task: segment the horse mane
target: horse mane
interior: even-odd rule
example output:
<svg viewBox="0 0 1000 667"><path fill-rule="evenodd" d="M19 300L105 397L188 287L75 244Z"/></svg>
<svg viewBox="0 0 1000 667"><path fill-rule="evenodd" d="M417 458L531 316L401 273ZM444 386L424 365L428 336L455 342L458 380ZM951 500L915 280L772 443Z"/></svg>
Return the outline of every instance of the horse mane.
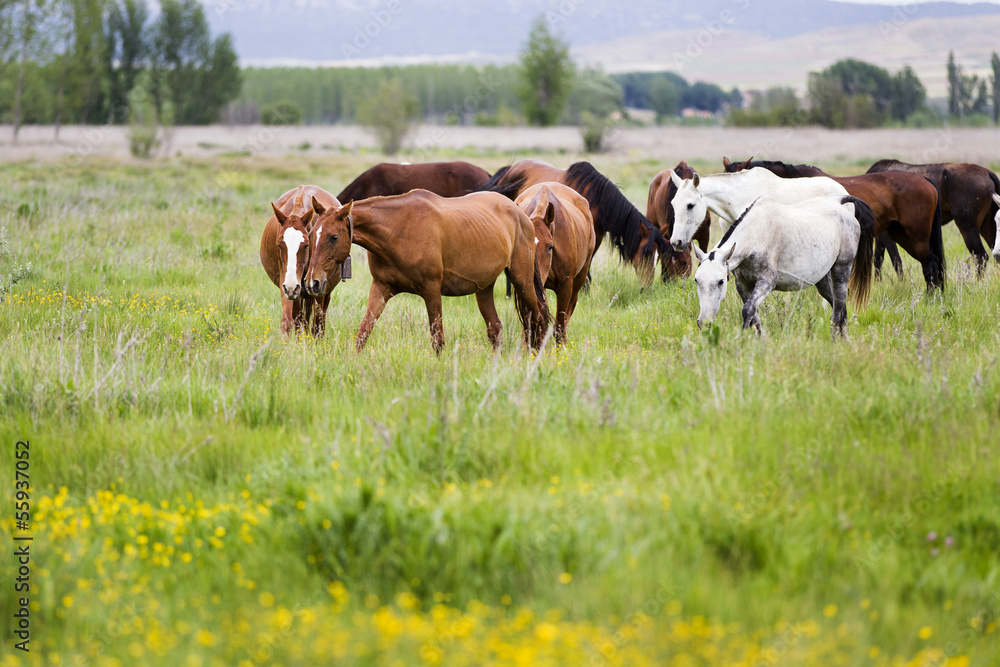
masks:
<svg viewBox="0 0 1000 667"><path fill-rule="evenodd" d="M638 250L642 240L641 230L644 226L650 230L651 240L655 240L657 246L666 246L666 242L658 230L648 220L622 193L615 184L593 167L589 162L582 161L572 164L566 171L564 183L583 195L596 213L594 217L595 229L607 233L624 262L630 262ZM648 248L645 254L652 255L654 249Z"/></svg>
<svg viewBox="0 0 1000 667"><path fill-rule="evenodd" d="M716 246L716 248L720 248L723 244L729 240L733 233L760 198L759 196L744 210L727 230L721 240Z"/></svg>
<svg viewBox="0 0 1000 667"><path fill-rule="evenodd" d="M795 165L780 161L764 160L754 160L749 163L748 168L763 167L770 170L770 168L782 168L792 177L809 177L813 175L804 173L800 167L808 167L824 173L822 169L809 164Z"/></svg>
<svg viewBox="0 0 1000 667"><path fill-rule="evenodd" d="M512 200L516 199L526 180L526 175L523 171L515 173L511 176L511 169L513 165L507 165L498 170L485 182L479 185L474 191L489 191L499 193Z"/></svg>

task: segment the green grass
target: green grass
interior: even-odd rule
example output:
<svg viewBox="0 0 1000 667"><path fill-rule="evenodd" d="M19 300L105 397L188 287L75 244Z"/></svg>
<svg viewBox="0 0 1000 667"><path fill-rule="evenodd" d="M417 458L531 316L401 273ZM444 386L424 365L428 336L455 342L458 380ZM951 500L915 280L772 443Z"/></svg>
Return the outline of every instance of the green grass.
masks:
<svg viewBox="0 0 1000 667"><path fill-rule="evenodd" d="M5 628L0 656L37 665L88 658L120 663L316 664L323 637L346 631L342 660L350 664L458 663L468 649L451 631L403 632L414 644L388 642L384 613L415 609L414 624L430 618L435 603L474 615L477 602L495 610L485 626L503 628L525 609L537 614L531 641L544 642L549 621L563 632L593 626L610 635L615 655L580 640L583 657L628 664L627 649L662 664L685 650L696 664L717 664L721 634L702 644L662 644L702 617L745 643L737 652L747 664L879 664L893 657L943 666L942 650L986 666L1000 651L996 625L1000 607L1000 466L996 446L1000 424L1000 271L994 263L979 281L953 224L944 229L950 276L944 295L925 296L918 264L905 257L906 276L877 282L868 306L850 310L850 341L830 341L829 311L814 290L769 296L761 309L764 337L741 333L738 298L729 294L711 335L696 329L697 298L690 280L640 290L634 275L603 248L569 329L570 344L533 357L522 348L514 307L497 292L505 343L493 356L473 298L445 300L445 350L433 355L423 303L409 294L392 299L362 354L352 348L369 289L363 253L355 247L355 276L332 295L326 339L280 338L278 291L265 277L256 253L269 202L298 183L316 183L334 192L376 159L346 156L257 160L234 157L156 162L148 168L99 161L64 168L32 163L0 166L0 223L11 241L0 276L30 261L32 268L0 302L0 439L5 445L1 496L13 498L14 441L30 438L34 510L32 654L14 651L11 630ZM642 210L655 163L603 156L595 161ZM0 583L8 592L15 569L10 550L0 550ZM290 610L296 622L262 629L276 608ZM4 592L0 613L10 619L17 601ZM254 641L274 635L267 660ZM481 161L491 171L509 160L499 155ZM315 613L327 624L322 632L302 618ZM1 533L16 533L7 509Z"/></svg>

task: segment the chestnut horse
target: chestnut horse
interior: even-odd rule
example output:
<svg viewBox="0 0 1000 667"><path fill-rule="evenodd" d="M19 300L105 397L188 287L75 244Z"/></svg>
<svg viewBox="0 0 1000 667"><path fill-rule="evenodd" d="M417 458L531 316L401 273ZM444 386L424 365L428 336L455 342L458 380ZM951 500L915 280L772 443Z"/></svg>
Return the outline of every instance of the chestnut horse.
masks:
<svg viewBox="0 0 1000 667"><path fill-rule="evenodd" d="M356 336L356 348L361 351L389 299L399 293L415 293L425 300L434 351L439 354L444 345L442 297L475 294L493 348L500 346L502 326L493 299L494 282L503 271L514 286L515 305L528 347L538 348L544 340L551 319L536 258L532 223L512 201L494 193L475 193L456 198L445 198L420 188L403 195L370 198L324 209L318 205L310 241L312 253L305 284L310 294L328 294L339 281L339 269L350 253L351 242L367 249L372 280L367 309Z"/></svg>
<svg viewBox="0 0 1000 667"><path fill-rule="evenodd" d="M862 200L872 208L876 218L876 234L886 233L891 240L897 243L921 264L928 290L936 287L943 290L945 279L945 258L941 228L942 222L941 198L935 185L928 179L913 173L892 171L849 177L835 177L807 165L788 165L779 162L761 161L733 163L724 158L723 163L729 173L760 166L780 176L779 170L787 173L791 167L806 177L805 167L816 171L808 176L826 176L843 185L849 194Z"/></svg>
<svg viewBox="0 0 1000 667"><path fill-rule="evenodd" d="M670 176L670 170L664 170L655 175L649 187L646 217L657 228L665 239L669 239L673 233L674 214L671 202L677 190ZM690 249L679 252L675 251L667 269L668 277L685 277L691 273ZM702 250L709 250L711 214L707 211L703 222L691 239L697 240ZM683 160L672 170L683 179L693 178L695 171Z"/></svg>
<svg viewBox="0 0 1000 667"><path fill-rule="evenodd" d="M380 163L370 168L359 176L338 195L338 200L342 202L364 199L374 196L388 196L402 194L414 189L425 189L445 197L459 197L474 191L478 186L486 182L490 176L489 172L475 165L462 161L412 164Z"/></svg>
<svg viewBox="0 0 1000 667"><path fill-rule="evenodd" d="M337 199L330 193L314 185L301 185L283 194L272 205L272 213L262 233L259 253L262 266L270 279L279 288L282 308L281 331L287 336L293 327L297 332L307 328L312 315L312 333L317 336L322 335L325 324L325 315L329 300L329 294L319 298L304 294L301 283L310 259L309 231L314 213L314 202L320 202L324 207L339 206Z"/></svg>
<svg viewBox="0 0 1000 667"><path fill-rule="evenodd" d="M520 194L515 201L534 224L536 256L545 287L556 292L557 311L554 335L558 344L565 342L569 319L575 309L579 293L586 281L596 242L589 205L586 199L570 187L554 182L547 182L532 186Z"/></svg>
<svg viewBox="0 0 1000 667"><path fill-rule="evenodd" d="M943 224L954 220L968 249L976 260L979 276L983 273L989 257L980 239L985 239L992 249L993 255L1000 263L1000 246L997 242L998 230L1000 223L1000 180L991 170L975 164L961 163L911 164L892 159L885 159L877 162L867 170L869 174L891 170L911 172L924 176L938 188L941 197L942 217Z"/></svg>
<svg viewBox="0 0 1000 667"><path fill-rule="evenodd" d="M632 264L644 285L650 285L657 262L661 263L661 277L666 280L668 273L668 264L674 253L660 233L628 200L614 184L587 162L577 162L565 170L537 160L524 160L499 169L479 190L498 192L513 200L528 187L543 182L559 182L572 188L588 200L593 220L596 241L595 254L607 234L623 261Z"/></svg>

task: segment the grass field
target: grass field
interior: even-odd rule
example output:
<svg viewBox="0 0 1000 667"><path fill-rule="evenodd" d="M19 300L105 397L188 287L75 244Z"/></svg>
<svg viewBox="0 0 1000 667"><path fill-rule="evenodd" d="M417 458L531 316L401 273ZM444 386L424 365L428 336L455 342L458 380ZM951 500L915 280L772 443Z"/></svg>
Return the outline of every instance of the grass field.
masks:
<svg viewBox="0 0 1000 667"><path fill-rule="evenodd" d="M421 300L405 295L391 301L362 355L352 349L369 288L362 251L354 249L355 277L334 292L325 340L280 338L278 293L260 268L257 249L269 201L298 183L317 183L334 192L378 158L346 157L172 159L141 167L105 158L62 166L34 163L0 165L0 231L9 241L0 259L5 291L15 263L32 267L0 302L0 438L3 454L0 584L1 664L20 665L878 665L995 665L1000 654L1000 460L1000 270L994 262L978 280L953 224L944 229L950 271L944 296L925 296L918 264L906 257L906 277L882 279L866 308L849 311L851 340L830 342L829 313L815 291L771 295L761 309L765 336L740 335L738 298L728 295L714 336L698 332L696 295L690 281L639 289L635 276L603 249L569 330L570 343L534 357L523 350L513 305L497 294L506 340L493 356L473 298L445 300L445 351L434 357ZM30 654L17 650L14 543L17 535L31 535ZM662 165L652 160L607 155L594 160L644 211L646 186ZM30 439L31 523L26 534L13 523L15 441ZM492 171L508 157L468 155ZM547 159L565 167L573 158L554 154Z"/></svg>

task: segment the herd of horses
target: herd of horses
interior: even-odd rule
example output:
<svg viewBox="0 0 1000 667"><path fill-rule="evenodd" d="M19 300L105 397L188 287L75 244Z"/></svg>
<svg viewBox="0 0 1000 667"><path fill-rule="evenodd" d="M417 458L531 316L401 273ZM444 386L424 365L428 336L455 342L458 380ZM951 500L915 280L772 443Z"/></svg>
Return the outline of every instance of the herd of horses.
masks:
<svg viewBox="0 0 1000 667"><path fill-rule="evenodd" d="M791 291L813 286L832 307L832 334L847 336L847 298L863 305L886 252L898 274L902 271L898 247L920 262L928 290L944 289L945 271L942 225L954 219L981 275L989 259L984 240L1000 263L1000 181L991 170L969 163L915 165L892 160L880 160L862 176L834 177L813 166L724 158L722 173L700 176L684 161L652 178L644 216L609 179L586 161L562 169L537 160L519 160L492 173L465 161L412 164L380 163L362 173L336 197L316 185L298 185L276 199L261 238L260 257L266 273L281 293L281 332L306 331L322 337L332 290L351 274L350 253L354 244L366 249L372 279L367 306L356 336L356 349L363 349L388 300L399 292L419 295L425 301L434 351L444 347L442 297L475 294L492 346L500 346L502 328L493 297L495 281L505 273L528 348L539 349L551 329L557 343L564 342L580 291L587 284L592 258L606 236L622 262L632 265L641 283L682 278L692 274L692 251L700 263L694 275L699 301L698 326L714 320L731 276L743 302L743 328L761 328L757 307L772 290ZM712 213L728 228L714 249L709 247ZM556 315L551 315L544 290L556 292Z"/></svg>

